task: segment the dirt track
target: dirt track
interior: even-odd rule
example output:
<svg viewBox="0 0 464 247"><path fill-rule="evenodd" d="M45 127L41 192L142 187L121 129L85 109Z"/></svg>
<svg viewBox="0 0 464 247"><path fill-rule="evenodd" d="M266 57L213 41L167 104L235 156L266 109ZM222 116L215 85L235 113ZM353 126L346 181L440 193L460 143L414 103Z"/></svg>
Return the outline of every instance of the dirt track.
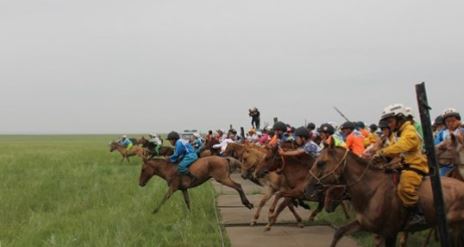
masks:
<svg viewBox="0 0 464 247"><path fill-rule="evenodd" d="M233 247L275 247L279 247L284 246L289 247L312 246L329 246L334 231L330 226L318 225L301 228L297 227L293 216L287 208L281 215L278 220L278 224L275 225L270 232L264 232L264 226L267 220L268 205L263 210L258 225L253 227L249 226L250 220L256 209L250 210L242 206L238 193L231 189L223 186L213 181L214 188L220 193L217 203L222 218L222 222ZM241 183L250 201L255 205L257 205L261 196L261 188L248 181L244 181L238 175L233 175L234 180ZM339 245L348 247L357 246L356 242L349 238L343 238ZM310 212L299 207L297 211L306 221L309 216Z"/></svg>

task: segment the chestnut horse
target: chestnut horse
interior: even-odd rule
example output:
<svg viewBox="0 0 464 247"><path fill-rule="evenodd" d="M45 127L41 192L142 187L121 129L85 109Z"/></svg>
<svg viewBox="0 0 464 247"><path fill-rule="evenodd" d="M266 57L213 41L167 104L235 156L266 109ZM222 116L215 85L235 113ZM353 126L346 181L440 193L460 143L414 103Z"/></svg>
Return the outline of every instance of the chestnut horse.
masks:
<svg viewBox="0 0 464 247"><path fill-rule="evenodd" d="M130 162L129 157L136 156L136 155L142 158L142 159L145 157L146 153L144 149L144 148L135 145L129 150L117 142L115 141L114 141L109 144L110 146L110 152L112 152L115 150L116 150L121 154L122 158L121 163L126 159L128 163Z"/></svg>
<svg viewBox="0 0 464 247"><path fill-rule="evenodd" d="M360 158L344 148L338 148L331 145L324 149L309 172L310 178L305 190L305 194L317 193L316 188L320 186L344 185L351 196L351 201L356 214L356 220L338 229L334 236L331 246L335 246L343 235L361 230L374 233L381 236L386 246L395 246L398 232L409 230L404 229L409 217L407 212L402 205L396 193L396 185L389 174L385 174L383 169L372 166L370 162ZM442 177L442 187L444 196L446 215L454 236L456 246L464 246L464 239L462 233L464 222L464 183L454 179ZM428 224L435 226L437 222L430 179L426 178L418 190L420 199L418 205L423 211Z"/></svg>
<svg viewBox="0 0 464 247"><path fill-rule="evenodd" d="M279 215L285 207L290 205L295 199L300 200L308 200L318 202L318 208L312 212L308 221L313 221L319 212L320 213L324 207L324 199L325 197L322 189L317 191L320 192L309 197L304 195L304 190L309 178L308 172L315 160L313 156L305 154L294 157L285 157L278 154L277 147L275 147L269 151L264 161L258 165L255 173L257 177L261 177L269 172L274 171L283 175L286 186L286 188L277 193L276 197L284 197L284 201L279 205L277 209L270 218L269 222L266 228L267 231L271 229L272 225L274 225ZM349 218L349 216L343 204L342 204L346 217ZM287 148L284 145L283 148Z"/></svg>
<svg viewBox="0 0 464 247"><path fill-rule="evenodd" d="M191 178L187 176L180 176L177 169L177 165L170 163L165 159L151 159L153 160L144 159L139 180L139 184L141 187L145 186L150 179L156 175L167 181L168 189L161 203L157 206L153 212L154 213L158 212L162 205L171 197L173 193L180 189L183 192L184 200L190 210L190 202L188 194L188 189L198 186L209 180L210 178L214 178L218 182L234 189L239 193L242 203L247 208L252 209L253 205L248 200L240 184L231 179L230 174L241 167L240 161L230 158L223 158L216 156L208 156L210 157L200 158L189 167L189 170L197 179L192 182Z"/></svg>
<svg viewBox="0 0 464 247"><path fill-rule="evenodd" d="M249 144L241 145L243 144L229 143L224 153L224 156L229 156L237 159L242 162L241 175L243 179L247 179L263 187L265 192L259 203L250 225L255 226L260 216L262 209L269 200L280 190L285 186L284 180L283 176L273 172L268 173L267 175L259 179L253 176L256 167L265 157L267 152L265 148L259 147L253 144ZM298 226L303 227L302 219L296 211L293 204L289 204L288 207L294 216L298 224ZM269 210L269 217L274 213L278 201L281 197L276 196Z"/></svg>

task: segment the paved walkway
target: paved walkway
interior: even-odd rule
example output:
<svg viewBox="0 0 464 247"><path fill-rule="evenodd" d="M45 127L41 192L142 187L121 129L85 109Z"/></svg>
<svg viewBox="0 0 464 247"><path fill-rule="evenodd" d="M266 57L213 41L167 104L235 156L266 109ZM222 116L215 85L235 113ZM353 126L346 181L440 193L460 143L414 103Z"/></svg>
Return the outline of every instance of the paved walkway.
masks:
<svg viewBox="0 0 464 247"><path fill-rule="evenodd" d="M249 224L255 209L249 210L242 205L237 192L232 189L213 182L214 187L219 194L217 202L222 219L222 223L225 227L228 236L233 247L280 247L284 246L288 247L313 246L311 247L324 246L329 246L334 230L329 226L307 226L304 228L297 228L295 219L287 208L279 217L277 224L273 226L272 230L268 232L264 232L264 226L267 222L268 204L263 208L261 216L258 222L258 226L251 227ZM257 186L250 182L242 180L239 176L234 174L233 179L241 184L249 200L256 206L261 198L261 187ZM354 240L345 237L340 241L339 246L350 247L358 246ZM297 211L306 221L309 216L310 212L299 207ZM270 204L272 200L267 203Z"/></svg>

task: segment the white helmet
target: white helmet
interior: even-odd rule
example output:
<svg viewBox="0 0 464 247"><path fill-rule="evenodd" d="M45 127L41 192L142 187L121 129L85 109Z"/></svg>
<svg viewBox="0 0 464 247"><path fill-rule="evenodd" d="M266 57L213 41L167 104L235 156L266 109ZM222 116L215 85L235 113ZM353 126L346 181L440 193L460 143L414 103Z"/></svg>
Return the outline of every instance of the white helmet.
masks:
<svg viewBox="0 0 464 247"><path fill-rule="evenodd" d="M461 117L459 112L454 108L448 108L446 109L445 109L442 115L444 120L449 117L455 117L459 120L461 120Z"/></svg>
<svg viewBox="0 0 464 247"><path fill-rule="evenodd" d="M405 107L405 116L410 117L408 116L414 117L414 115L413 111L411 107Z"/></svg>
<svg viewBox="0 0 464 247"><path fill-rule="evenodd" d="M127 135L122 135L122 138L127 138Z"/></svg>
<svg viewBox="0 0 464 247"><path fill-rule="evenodd" d="M387 106L382 113L381 118L381 120L384 120L391 117L402 116L407 116L407 112L406 109L403 104L394 104Z"/></svg>
<svg viewBox="0 0 464 247"><path fill-rule="evenodd" d="M194 132L196 133L193 133L193 136L197 138L200 138L201 136L198 132Z"/></svg>

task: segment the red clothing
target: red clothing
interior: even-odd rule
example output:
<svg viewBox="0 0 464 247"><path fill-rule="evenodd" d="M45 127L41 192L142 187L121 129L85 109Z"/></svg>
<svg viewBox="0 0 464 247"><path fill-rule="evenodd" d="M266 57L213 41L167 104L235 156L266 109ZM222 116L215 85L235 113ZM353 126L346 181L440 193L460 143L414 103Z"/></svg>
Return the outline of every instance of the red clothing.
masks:
<svg viewBox="0 0 464 247"><path fill-rule="evenodd" d="M365 149L364 144L364 138L361 133L354 131L348 135L346 139L346 147L351 151L357 155L360 156L362 155Z"/></svg>

